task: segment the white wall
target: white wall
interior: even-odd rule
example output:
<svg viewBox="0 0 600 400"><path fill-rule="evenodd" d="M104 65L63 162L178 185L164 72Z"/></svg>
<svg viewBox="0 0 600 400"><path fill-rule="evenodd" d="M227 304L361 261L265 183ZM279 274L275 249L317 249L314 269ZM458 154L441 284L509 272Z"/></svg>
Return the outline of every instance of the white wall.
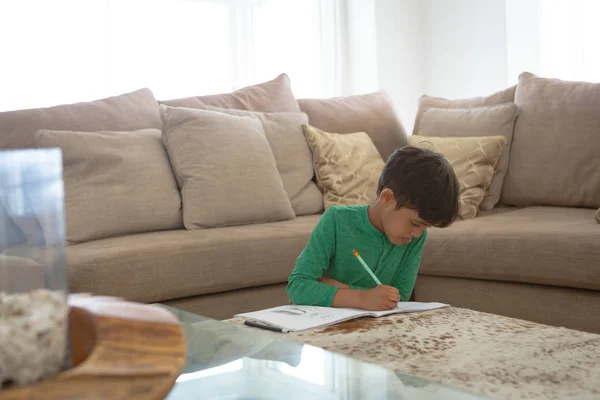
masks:
<svg viewBox="0 0 600 400"><path fill-rule="evenodd" d="M505 17L505 0L376 0L378 80L379 87L388 91L408 132L412 131L418 100L422 94L452 98L459 98L485 95L508 87Z"/></svg>
<svg viewBox="0 0 600 400"><path fill-rule="evenodd" d="M379 88L385 90L389 93L397 112L406 128L407 132L411 132L418 103L418 99L423 93L423 73L424 67L422 39L423 33L421 18L422 7L420 0L376 0L376 17L378 84Z"/></svg>
<svg viewBox="0 0 600 400"><path fill-rule="evenodd" d="M423 0L423 28L425 33L423 39L425 64L424 77L424 93L436 96L455 98L484 95L507 88L506 38L505 31L505 0Z"/></svg>
<svg viewBox="0 0 600 400"><path fill-rule="evenodd" d="M348 44L347 55L347 62L353 67L349 69L350 73L347 78L345 91L352 94L356 94L372 92L377 90L378 86L377 49L373 44L377 42L377 38L375 6L376 0L346 0L346 8L347 25L355 28L346 32Z"/></svg>
<svg viewBox="0 0 600 400"><path fill-rule="evenodd" d="M539 11L541 0L506 0L506 12L505 14L506 26L507 66L507 85L515 85L518 81L518 76L525 71L536 73L540 70L540 56L541 46L539 33L541 28L539 15Z"/></svg>

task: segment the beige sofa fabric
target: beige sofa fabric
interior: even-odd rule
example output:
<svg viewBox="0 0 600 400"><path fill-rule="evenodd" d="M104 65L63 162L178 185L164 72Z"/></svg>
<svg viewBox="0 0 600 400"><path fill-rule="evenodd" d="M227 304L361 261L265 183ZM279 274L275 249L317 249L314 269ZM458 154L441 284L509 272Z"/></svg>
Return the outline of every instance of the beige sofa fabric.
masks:
<svg viewBox="0 0 600 400"><path fill-rule="evenodd" d="M5 249L13 246L22 244L27 242L27 238L23 232L9 214L4 205L5 198L6 194L4 196L0 195L0 226L2 226L2 233L0 236L0 253L4 251Z"/></svg>
<svg viewBox="0 0 600 400"><path fill-rule="evenodd" d="M373 203L377 198L377 190L379 178L384 166L384 162L369 136L364 132L347 134L329 133L305 124L304 129L307 141L313 153L316 179L319 186L324 194L324 209L334 205L357 205Z"/></svg>
<svg viewBox="0 0 600 400"><path fill-rule="evenodd" d="M365 132L369 135L385 161L396 149L407 145L407 139L405 129L396 114L388 95L382 91L374 93L329 99L302 99L298 100L299 107L309 116L309 125L325 131L344 134L348 133Z"/></svg>
<svg viewBox="0 0 600 400"><path fill-rule="evenodd" d="M538 204L560 206L586 207L595 208L600 207L600 83L573 82L542 78L529 73L524 73L520 76L514 101L520 107L520 114L516 122L509 169L505 182L502 197L502 203L523 206Z"/></svg>
<svg viewBox="0 0 600 400"><path fill-rule="evenodd" d="M430 228L419 273L425 275L430 275L528 283L596 290L600 290L600 269L595 261L600 260L600 230L592 218L594 210L579 208L549 207L530 207L522 209L500 207L491 212L467 221L458 221L450 227L442 229Z"/></svg>
<svg viewBox="0 0 600 400"><path fill-rule="evenodd" d="M417 134L420 128L420 119L425 110L429 108L443 108L447 109L468 108L496 105L515 102L514 101L516 86L513 86L509 88L492 94L488 96L460 99L448 99L423 95L420 99L414 126L413 130L413 134Z"/></svg>
<svg viewBox="0 0 600 400"><path fill-rule="evenodd" d="M147 129L129 132L108 131L96 133L40 130L35 136L40 147L60 147L63 155L63 175L65 192L66 236L69 243L82 242L111 236L158 230L183 228L179 191L161 138L161 131L156 129ZM41 218L42 228L53 230L45 225L45 220Z"/></svg>
<svg viewBox="0 0 600 400"><path fill-rule="evenodd" d="M2 284L2 291L8 291L8 293L26 292L46 287L45 277L46 269L42 264L30 259L16 256L12 256L0 254L0 281Z"/></svg>
<svg viewBox="0 0 600 400"><path fill-rule="evenodd" d="M236 116L205 110L171 107L161 104L160 109L164 124L163 138L170 160L181 190L184 226L188 229L194 229L282 220L294 218L295 215L279 174L274 157L259 119L253 116Z"/></svg>
<svg viewBox="0 0 600 400"><path fill-rule="evenodd" d="M232 318L235 314L246 312L250 312L290 303L286 291L287 282L271 285L261 286L211 294L183 298L162 302L166 305L196 314L219 320Z"/></svg>
<svg viewBox="0 0 600 400"><path fill-rule="evenodd" d="M517 115L517 106L511 102L500 105L478 107L466 109L453 109L429 108L424 111L421 117L419 129L417 133L420 136L461 137L484 136L502 136L507 139L489 188L480 206L481 210L491 210L500 201L503 183L509 164L509 157L515 119Z"/></svg>
<svg viewBox="0 0 600 400"><path fill-rule="evenodd" d="M455 172L460 185L460 218L465 219L475 218L486 193L490 185L501 154L507 139L503 136L469 137L425 137L412 135L409 139L411 145L429 149L441 153L447 158Z"/></svg>
<svg viewBox="0 0 600 400"><path fill-rule="evenodd" d="M39 129L93 132L98 131L128 131L148 128L161 129L161 123L156 100L149 89L141 89L133 92L100 100L43 108L13 111L0 112L0 149L36 148L35 134Z"/></svg>
<svg viewBox="0 0 600 400"><path fill-rule="evenodd" d="M153 302L285 282L294 267L296 259L306 244L321 215L299 217L293 220L270 223L197 230L179 230L147 233L106 239L74 245L67 248L71 292L90 292L121 296L134 301Z"/></svg>
<svg viewBox="0 0 600 400"><path fill-rule="evenodd" d="M267 112L299 112L300 109L291 89L289 77L285 74L281 74L276 78L270 81L240 89L231 93L193 97L160 101L161 104L177 107L202 108L208 106Z"/></svg>
<svg viewBox="0 0 600 400"><path fill-rule="evenodd" d="M44 108L0 112L0 149L36 148L35 134L39 129L80 131L91 132L98 131L121 130L125 131L150 128L161 129L161 123L156 100L150 90L145 88L130 93L89 102L83 102ZM37 243L36 237L42 230L37 219L12 216L31 244ZM25 199L26 203L34 199Z"/></svg>
<svg viewBox="0 0 600 400"><path fill-rule="evenodd" d="M264 131L276 161L277 167L282 179L284 186L296 215L306 215L315 214L323 211L323 195L313 180L314 174L312 153L307 143L301 126L308 123L308 117L303 113L267 113L230 109L224 109L213 107L207 107L204 109L240 116L254 116L259 119L263 126Z"/></svg>
<svg viewBox="0 0 600 400"><path fill-rule="evenodd" d="M423 302L446 302L454 306L517 318L544 324L591 332L600 333L600 324L597 319L600 314L600 291L577 289L521 283L482 280L476 279L452 278L420 275L415 285L416 301Z"/></svg>

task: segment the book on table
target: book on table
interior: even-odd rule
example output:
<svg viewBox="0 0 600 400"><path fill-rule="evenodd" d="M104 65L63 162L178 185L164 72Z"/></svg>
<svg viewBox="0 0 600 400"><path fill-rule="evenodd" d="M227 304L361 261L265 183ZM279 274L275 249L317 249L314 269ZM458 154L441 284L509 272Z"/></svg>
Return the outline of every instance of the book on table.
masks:
<svg viewBox="0 0 600 400"><path fill-rule="evenodd" d="M346 308L338 308L298 305L286 305L253 312L237 314L234 316L247 320L260 322L274 328L285 330L290 332L294 332L332 325L357 318L366 317L380 317L395 314L427 311L450 306L448 304L431 302L427 303L419 302L400 302L396 308L384 311L369 311L360 309Z"/></svg>

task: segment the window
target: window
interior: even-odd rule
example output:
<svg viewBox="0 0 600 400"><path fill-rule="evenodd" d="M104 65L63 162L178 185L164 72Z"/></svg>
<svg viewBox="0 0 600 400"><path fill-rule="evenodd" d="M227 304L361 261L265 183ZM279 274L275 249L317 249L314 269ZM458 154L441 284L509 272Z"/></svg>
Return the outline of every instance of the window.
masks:
<svg viewBox="0 0 600 400"><path fill-rule="evenodd" d="M546 77L573 80L600 82L600 24L597 24L597 17L600 13L600 1L594 0L537 0L533 1L506 0L507 77L508 84L516 84L519 73L526 71Z"/></svg>
<svg viewBox="0 0 600 400"><path fill-rule="evenodd" d="M284 71L290 76L296 97L329 97L342 94L335 78L341 64L339 26L342 0L20 0L0 2L0 37L2 41L3 59L0 65L0 111L15 109L41 107L80 101L87 101L149 87L158 99L164 99L225 92L272 79Z"/></svg>
<svg viewBox="0 0 600 400"><path fill-rule="evenodd" d="M540 6L540 75L569 80L576 80L600 82L600 24L596 21L600 13L600 3L596 0L542 0Z"/></svg>

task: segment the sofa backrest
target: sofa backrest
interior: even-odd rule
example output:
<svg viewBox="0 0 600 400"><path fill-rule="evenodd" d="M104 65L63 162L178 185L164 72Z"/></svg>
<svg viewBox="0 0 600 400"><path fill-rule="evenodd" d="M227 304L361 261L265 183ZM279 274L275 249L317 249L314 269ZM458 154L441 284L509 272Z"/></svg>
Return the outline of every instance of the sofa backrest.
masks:
<svg viewBox="0 0 600 400"><path fill-rule="evenodd" d="M600 83L574 82L543 78L538 77L530 73L522 73L515 94L515 102L520 109L515 125L508 172L504 184L501 201L506 204L519 206L542 205L600 208Z"/></svg>
<svg viewBox="0 0 600 400"><path fill-rule="evenodd" d="M0 112L0 149L36 148L35 134L39 129L56 130L79 131L89 132L114 130L123 131L143 129L161 129L162 125L156 99L150 89L145 88L130 93L89 102L83 102L44 108Z"/></svg>

